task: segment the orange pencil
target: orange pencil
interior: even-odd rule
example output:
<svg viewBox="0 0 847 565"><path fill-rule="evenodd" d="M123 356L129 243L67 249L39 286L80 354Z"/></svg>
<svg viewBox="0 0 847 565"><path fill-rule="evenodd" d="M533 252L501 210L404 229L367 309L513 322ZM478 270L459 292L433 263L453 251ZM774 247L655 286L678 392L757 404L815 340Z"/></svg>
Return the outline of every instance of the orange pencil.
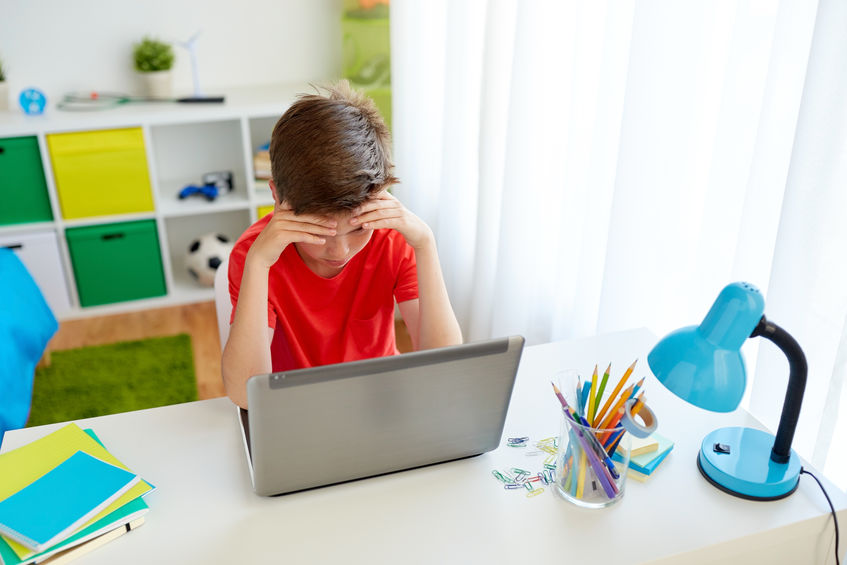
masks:
<svg viewBox="0 0 847 565"><path fill-rule="evenodd" d="M617 411L609 414L612 418L609 424L608 428L599 428L605 431L598 438L601 444L605 444L609 437L614 433L614 429L618 424L624 413L625 409L622 407L617 409Z"/></svg>
<svg viewBox="0 0 847 565"><path fill-rule="evenodd" d="M634 387L631 385L626 388L617 401L613 406L613 408L600 425L594 427L598 429L606 429L611 421L630 396Z"/></svg>
<svg viewBox="0 0 847 565"><path fill-rule="evenodd" d="M638 360L636 359L625 372L602 408L598 415L597 419L601 421L604 416L616 397L632 373Z"/></svg>
<svg viewBox="0 0 847 565"><path fill-rule="evenodd" d="M633 405L632 414L634 417L639 413L641 409L644 404L644 393L643 391L638 395L636 403Z"/></svg>
<svg viewBox="0 0 847 565"><path fill-rule="evenodd" d="M600 439L601 443L604 444L612 434L612 430L618 426L620 421L622 418L625 411L625 406L619 409L616 417L612 420L608 426L608 431L606 431ZM644 403L643 397L645 393L642 391L637 398L638 398L632 409L632 414L633 416L637 415Z"/></svg>

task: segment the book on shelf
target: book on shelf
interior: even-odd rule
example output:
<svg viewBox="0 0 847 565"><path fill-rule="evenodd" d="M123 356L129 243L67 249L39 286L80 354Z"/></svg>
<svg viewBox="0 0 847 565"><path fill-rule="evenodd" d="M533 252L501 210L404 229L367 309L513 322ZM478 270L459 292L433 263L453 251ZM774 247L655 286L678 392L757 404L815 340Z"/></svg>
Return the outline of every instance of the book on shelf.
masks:
<svg viewBox="0 0 847 565"><path fill-rule="evenodd" d="M0 500L5 500L47 474L79 451L104 463L134 475L131 471L104 447L93 431L80 429L76 424L69 424L40 439L0 455ZM50 557L109 533L113 533L118 528L126 528L146 514L150 509L142 497L155 487L143 479L139 479L115 499L63 538L41 551L34 550L4 535L0 535L0 564L5 565L24 565L43 562Z"/></svg>

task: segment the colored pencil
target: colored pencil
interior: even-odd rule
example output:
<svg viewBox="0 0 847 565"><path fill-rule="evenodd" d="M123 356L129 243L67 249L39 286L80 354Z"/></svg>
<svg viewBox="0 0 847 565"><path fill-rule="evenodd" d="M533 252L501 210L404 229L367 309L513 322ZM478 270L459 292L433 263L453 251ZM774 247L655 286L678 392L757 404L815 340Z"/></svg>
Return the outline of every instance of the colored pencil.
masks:
<svg viewBox="0 0 847 565"><path fill-rule="evenodd" d="M644 380L644 378L643 378L638 381L633 389L632 393L630 394L630 398L633 398L639 391L643 384Z"/></svg>
<svg viewBox="0 0 847 565"><path fill-rule="evenodd" d="M595 366L591 381L591 386L588 403L587 412L587 418L588 422L592 425L594 424L594 407L596 395L598 374L598 368L596 364Z"/></svg>
<svg viewBox="0 0 847 565"><path fill-rule="evenodd" d="M588 433L584 434L580 427L575 427L574 429L578 441L586 458L591 466L601 485L609 498L613 498L618 493L618 488L607 467L605 462L600 459L601 456L592 448L591 443L592 439L596 442L596 438L591 438L592 434ZM569 406L556 385L551 382L557 397L562 405L563 413L574 422L582 426L577 417L573 415ZM583 472L580 470L580 478L584 480ZM606 452L600 446L604 456L607 456Z"/></svg>
<svg viewBox="0 0 847 565"><path fill-rule="evenodd" d="M595 401L594 409L595 415L598 413L599 407L610 373L611 367L611 363L609 363L600 383ZM601 418L597 415L594 419L598 420Z"/></svg>
<svg viewBox="0 0 847 565"><path fill-rule="evenodd" d="M638 360L636 359L625 372L613 390L603 407L598 416L598 419L602 420L610 407L632 373Z"/></svg>
<svg viewBox="0 0 847 565"><path fill-rule="evenodd" d="M606 468L606 475L609 481L612 482L620 477L619 476L613 462L603 446L593 434L586 431L585 436L587 443L594 448L594 453L598 458L602 458L602 462ZM551 381L555 393L565 413L570 416L573 421L587 428L591 427L585 418L580 417L567 403L557 386ZM581 430L572 428L571 431L576 431L581 438L583 434Z"/></svg>
<svg viewBox="0 0 847 565"><path fill-rule="evenodd" d="M607 415L603 421L594 428L601 429L608 429L608 425L615 416L620 408L622 407L629 398L633 387L631 386L624 390L624 391L613 406L611 411Z"/></svg>

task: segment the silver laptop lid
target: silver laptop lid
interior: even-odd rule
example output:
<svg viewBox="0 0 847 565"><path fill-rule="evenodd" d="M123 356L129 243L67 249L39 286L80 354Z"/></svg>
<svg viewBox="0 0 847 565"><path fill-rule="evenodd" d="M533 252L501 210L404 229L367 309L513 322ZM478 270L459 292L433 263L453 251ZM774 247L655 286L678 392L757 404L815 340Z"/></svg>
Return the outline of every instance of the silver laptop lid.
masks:
<svg viewBox="0 0 847 565"><path fill-rule="evenodd" d="M242 419L254 489L260 495L282 494L480 454L498 447L525 338L514 336L394 356L250 377L247 386L249 412Z"/></svg>

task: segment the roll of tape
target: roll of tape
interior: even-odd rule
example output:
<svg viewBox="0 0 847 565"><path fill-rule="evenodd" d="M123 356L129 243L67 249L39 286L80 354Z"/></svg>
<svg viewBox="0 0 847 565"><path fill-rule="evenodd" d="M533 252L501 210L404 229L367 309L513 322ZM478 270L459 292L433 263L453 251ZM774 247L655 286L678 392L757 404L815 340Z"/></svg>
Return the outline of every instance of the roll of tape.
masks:
<svg viewBox="0 0 847 565"><path fill-rule="evenodd" d="M621 423L625 429L635 437L639 438L643 438L647 437L657 429L657 419L653 411L644 403L636 416L632 414L632 408L636 402L636 398L631 398L624 404L624 413L621 419ZM640 418L643 423L637 423L636 418Z"/></svg>

